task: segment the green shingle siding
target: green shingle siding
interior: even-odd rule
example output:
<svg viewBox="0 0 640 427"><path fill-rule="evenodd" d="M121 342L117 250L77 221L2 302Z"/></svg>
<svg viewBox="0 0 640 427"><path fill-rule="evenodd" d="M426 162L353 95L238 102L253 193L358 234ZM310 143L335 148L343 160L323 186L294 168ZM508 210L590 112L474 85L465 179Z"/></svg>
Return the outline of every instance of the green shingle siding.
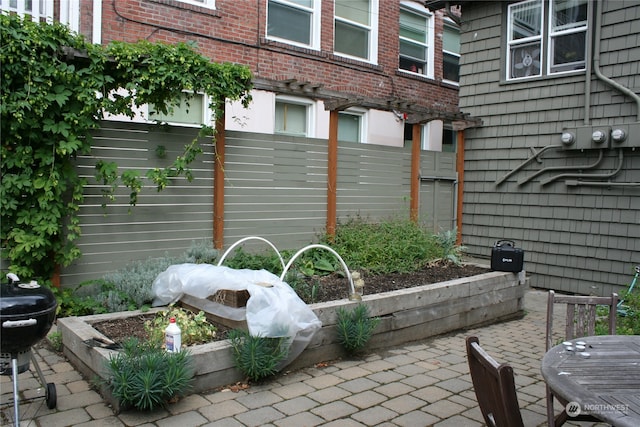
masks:
<svg viewBox="0 0 640 427"><path fill-rule="evenodd" d="M520 186L517 182L546 167L587 165L595 161L598 152L547 151L542 157L542 163L533 162L497 187L494 182L531 157L530 147L537 149L553 144L559 144L562 128L583 126L585 117L585 76L581 74L560 76L525 82L501 83L500 65L504 58L500 43L502 31L502 2L480 2L464 7L462 43L461 63L465 73L461 81L460 100L461 110L483 120L484 128L466 130L465 195L463 238L470 251L485 256L495 237L518 239L526 251L526 267L533 273L532 285L580 293L609 292L626 283L640 247L636 236L640 235L640 188L568 187L563 178L541 187L540 182L563 173L559 171L547 172ZM605 2L601 64L603 72L638 93L640 86L640 5L636 2ZM593 76L591 80L591 97L590 120L593 125L608 125L636 121L636 104ZM640 182L640 150L625 152L623 171L611 180L618 182ZM586 174L610 172L618 165L617 154L613 150L607 151L601 166L593 170L576 171Z"/></svg>

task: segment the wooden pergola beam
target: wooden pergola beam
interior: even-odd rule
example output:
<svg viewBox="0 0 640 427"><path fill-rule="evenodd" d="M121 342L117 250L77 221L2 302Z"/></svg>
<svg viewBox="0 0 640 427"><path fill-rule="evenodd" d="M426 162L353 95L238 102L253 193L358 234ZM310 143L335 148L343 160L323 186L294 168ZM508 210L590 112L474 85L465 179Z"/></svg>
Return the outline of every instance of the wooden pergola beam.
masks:
<svg viewBox="0 0 640 427"><path fill-rule="evenodd" d="M472 118L468 115L460 112L443 109L437 109L425 105L421 105L415 100L392 97L388 98L382 98L354 96L345 95L344 93L325 89L322 84L305 81L299 81L295 79L275 80L260 78L255 78L253 82L256 89L291 95L296 95L324 101L326 111L337 110L341 111L354 106L406 114L408 124L425 123L434 120L440 120L453 123L455 130L465 129L471 127L478 127L483 124L480 119Z"/></svg>
<svg viewBox="0 0 640 427"><path fill-rule="evenodd" d="M363 101L362 99L329 99L324 101L325 110L332 111L342 111L355 106L361 106Z"/></svg>

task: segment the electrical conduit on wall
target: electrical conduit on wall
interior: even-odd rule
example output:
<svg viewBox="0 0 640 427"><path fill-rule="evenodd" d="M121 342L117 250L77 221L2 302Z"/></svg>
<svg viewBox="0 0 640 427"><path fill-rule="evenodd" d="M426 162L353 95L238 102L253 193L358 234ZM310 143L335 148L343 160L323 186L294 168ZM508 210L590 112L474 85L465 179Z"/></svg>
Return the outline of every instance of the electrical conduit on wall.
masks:
<svg viewBox="0 0 640 427"><path fill-rule="evenodd" d="M628 88L616 82L612 79L604 75L600 69L600 53L603 0L596 0L595 29L593 49L593 70L597 78L610 86L616 90L630 97L636 102L637 118L640 122L640 97ZM601 175L575 174L577 175L563 174L553 177L542 184L545 185L558 178L573 177L578 178L575 180L566 180L565 184L569 186L597 186L601 187L605 186L628 187L635 187L640 186L640 182L625 182L619 183L591 181L590 182L580 181L579 179L584 177L589 178L609 178L615 176L621 169L623 158L623 153L621 148L619 154L619 164L617 170L609 174ZM587 73L587 80L588 84L586 93L585 118L585 124L589 123L590 91L590 73Z"/></svg>

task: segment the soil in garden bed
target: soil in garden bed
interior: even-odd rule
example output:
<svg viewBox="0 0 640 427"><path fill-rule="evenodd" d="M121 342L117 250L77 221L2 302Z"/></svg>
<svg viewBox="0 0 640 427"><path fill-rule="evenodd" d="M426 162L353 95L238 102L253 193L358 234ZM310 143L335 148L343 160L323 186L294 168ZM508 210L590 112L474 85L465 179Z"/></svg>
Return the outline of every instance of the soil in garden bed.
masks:
<svg viewBox="0 0 640 427"><path fill-rule="evenodd" d="M403 289L486 273L488 269L473 265L457 265L450 263L438 263L418 271L410 273L398 273L383 275L373 275L369 276L363 275L365 295ZM92 326L113 341L119 343L131 337L135 337L141 340L149 339L144 327L144 321L152 319L154 315L141 315L127 318L96 323ZM349 286L346 278L337 274L333 274L315 279L317 293L314 302L321 302L338 300L347 298ZM222 325L216 325L218 329L216 340L226 339L227 328Z"/></svg>

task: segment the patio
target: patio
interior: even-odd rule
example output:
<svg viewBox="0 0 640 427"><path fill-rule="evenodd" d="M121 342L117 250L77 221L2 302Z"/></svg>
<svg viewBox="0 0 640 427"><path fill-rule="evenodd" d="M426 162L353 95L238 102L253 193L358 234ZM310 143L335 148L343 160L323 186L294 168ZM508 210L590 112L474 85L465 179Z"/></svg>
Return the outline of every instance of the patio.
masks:
<svg viewBox="0 0 640 427"><path fill-rule="evenodd" d="M21 425L45 425L49 427L94 425L125 426L293 426L419 426L483 426L470 380L464 347L464 337L477 334L483 347L499 361L511 363L515 371L519 399L525 426L546 426L544 391L545 386L540 373L540 362L544 352L546 301L546 292L528 290L525 297L526 315L521 319L436 337L372 353L360 360L346 360L284 373L262 384L238 391L213 391L192 395L162 410L149 413L127 412L115 415L91 386L63 357L40 348L36 352L47 380L56 384L58 396L56 409L48 410L43 398L20 403ZM12 423L11 377L1 376L1 424ZM25 398L33 397L39 384L29 370L19 376L20 389ZM592 426L587 423L567 425Z"/></svg>

